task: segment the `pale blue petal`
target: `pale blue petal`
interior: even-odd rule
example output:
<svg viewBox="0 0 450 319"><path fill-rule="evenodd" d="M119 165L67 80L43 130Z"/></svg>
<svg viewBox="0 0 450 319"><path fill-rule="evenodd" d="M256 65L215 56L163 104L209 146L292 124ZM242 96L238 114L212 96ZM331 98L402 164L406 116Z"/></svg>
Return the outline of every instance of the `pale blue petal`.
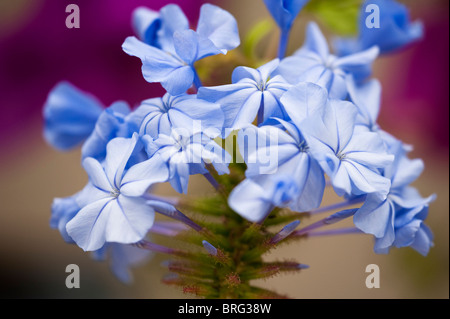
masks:
<svg viewBox="0 0 450 319"><path fill-rule="evenodd" d="M234 69L232 75L232 83L235 84L245 79L250 79L254 81L255 82L255 86L259 84L260 82L264 80L261 76L261 73L256 69L255 69L248 67L243 66L239 66Z"/></svg>
<svg viewBox="0 0 450 319"><path fill-rule="evenodd" d="M323 88L313 83L304 82L292 87L282 96L280 100L282 103L284 108L291 120L297 127L301 128L301 122L313 114L317 112L322 115L328 102L328 92Z"/></svg>
<svg viewBox="0 0 450 319"><path fill-rule="evenodd" d="M83 167L86 171L89 177L89 181L97 188L105 192L109 192L113 190L113 184L112 184L114 180L110 181L101 164L97 160L87 157L89 158L84 159L82 163Z"/></svg>
<svg viewBox="0 0 450 319"><path fill-rule="evenodd" d="M430 229L423 223L421 223L420 229L416 232L414 241L411 245L411 247L420 253L421 255L425 256L429 253L430 248L434 246L433 241L433 237L434 237Z"/></svg>
<svg viewBox="0 0 450 319"><path fill-rule="evenodd" d="M364 83L358 85L352 76L347 76L347 88L351 99L354 104L358 107L359 113L364 121L363 124L364 124L371 128L376 124L378 116L380 110L381 100L381 85L379 81L375 79L372 79Z"/></svg>
<svg viewBox="0 0 450 319"><path fill-rule="evenodd" d="M334 138L328 144L338 151L344 150L347 145L352 138L355 125L355 121L357 113L357 109L352 103L345 101L334 100L330 100L329 106L326 109L324 115L324 123L330 131L330 135ZM334 144L336 140L337 145L335 147Z"/></svg>
<svg viewBox="0 0 450 319"><path fill-rule="evenodd" d="M386 196L389 192L391 184L390 180L384 177L379 173L371 169L356 162L343 160L342 164L345 168L351 180L352 184L351 194L356 195L361 195L376 192L378 192Z"/></svg>
<svg viewBox="0 0 450 319"><path fill-rule="evenodd" d="M113 200L112 196L95 202L82 208L76 216L72 220L68 222L66 228L69 235L77 244L81 248L86 251L92 251L100 249L105 244L106 238L106 232L109 216L111 209Z"/></svg>
<svg viewBox="0 0 450 319"><path fill-rule="evenodd" d="M303 189L300 195L290 206L291 209L295 211L302 212L309 211L316 208L320 207L325 189L326 184L325 180L324 173L320 166L314 159L310 158L309 161L309 166L307 178L304 185Z"/></svg>
<svg viewBox="0 0 450 319"><path fill-rule="evenodd" d="M366 233L371 234L378 238L385 237L387 226L393 227L393 216L395 213L395 209L390 201L383 198L383 195L376 193L368 194L364 203L354 216L353 220L356 227Z"/></svg>
<svg viewBox="0 0 450 319"><path fill-rule="evenodd" d="M265 83L270 78L273 73L278 67L280 63L280 60L277 58L261 66L257 69L260 74L260 79Z"/></svg>
<svg viewBox="0 0 450 319"><path fill-rule="evenodd" d="M96 123L95 128L92 133L83 145L82 150L82 158L91 157L95 158L98 160L103 160L106 155L106 147L108 142L115 137L130 137L132 133L131 132L126 121L126 117L130 112L130 108L126 102L118 101L113 104L101 113Z"/></svg>
<svg viewBox="0 0 450 319"><path fill-rule="evenodd" d="M317 53L321 57L323 61L327 61L326 60L330 54L328 44L318 25L314 22L310 22L307 27L306 36L305 42L301 49L293 54L297 55L305 51L311 51Z"/></svg>
<svg viewBox="0 0 450 319"><path fill-rule="evenodd" d="M245 102L241 106L231 126L232 129L239 129L247 125L252 123L255 119L257 115L259 109L261 105L262 97L261 92L257 91L249 96Z"/></svg>
<svg viewBox="0 0 450 319"><path fill-rule="evenodd" d="M181 31L177 31L173 34L173 38L175 50L178 56L187 64L192 65L197 59L199 43L199 38L196 32L192 30L183 30Z"/></svg>
<svg viewBox="0 0 450 319"><path fill-rule="evenodd" d="M234 17L228 12L212 4L204 4L201 8L199 21L197 27L197 33L202 37L207 38L213 42L216 47L224 53L237 47L240 45L239 33L237 23Z"/></svg>
<svg viewBox="0 0 450 319"><path fill-rule="evenodd" d="M181 100L175 105L172 110L169 110L170 120L175 127L182 127L189 130L194 127L193 121L200 121L201 125L202 131L206 132L210 128L215 128L219 133L222 129L224 121L224 114L219 103L212 103L205 100L195 98L195 96L189 96L190 98ZM193 134L195 132L190 130ZM184 117L180 116L184 115Z"/></svg>
<svg viewBox="0 0 450 319"><path fill-rule="evenodd" d="M123 178L120 190L124 195L138 197L144 194L152 184L168 181L169 173L167 165L157 153L153 157L141 163L139 163L133 166L128 170Z"/></svg>
<svg viewBox="0 0 450 319"><path fill-rule="evenodd" d="M244 218L252 222L258 222L264 219L265 216L270 212L273 207L270 201L262 196L267 192L262 187L250 179L246 179L233 189L229 196L228 201L229 207Z"/></svg>
<svg viewBox="0 0 450 319"><path fill-rule="evenodd" d="M125 169L125 168L139 141L139 137L136 132L131 139L123 138L116 138L109 142L107 146L107 154L104 165L106 174L110 182L114 185L115 189L119 190Z"/></svg>
<svg viewBox="0 0 450 319"><path fill-rule="evenodd" d="M172 55L158 49L145 44L134 37L128 37L122 46L123 49L127 54L138 57L142 60L143 65L142 70L143 75L146 80L151 83L158 82L172 95L178 95L183 93L191 87L194 79L194 73L191 66L186 65L180 60L176 58Z"/></svg>
<svg viewBox="0 0 450 319"><path fill-rule="evenodd" d="M153 224L154 220L154 210L146 204L146 200L142 198L132 198L122 195L118 195L120 196L109 205L110 209L108 216L107 226L105 232L105 238L107 242L113 242L125 244L130 244L135 243L143 239Z"/></svg>
<svg viewBox="0 0 450 319"><path fill-rule="evenodd" d="M179 6L175 4L170 4L163 7L160 11L160 15L162 23L160 29L157 33L159 46L165 51L169 52L173 54L175 51L173 41L173 36L176 31L180 31L189 29L189 22L187 18Z"/></svg>

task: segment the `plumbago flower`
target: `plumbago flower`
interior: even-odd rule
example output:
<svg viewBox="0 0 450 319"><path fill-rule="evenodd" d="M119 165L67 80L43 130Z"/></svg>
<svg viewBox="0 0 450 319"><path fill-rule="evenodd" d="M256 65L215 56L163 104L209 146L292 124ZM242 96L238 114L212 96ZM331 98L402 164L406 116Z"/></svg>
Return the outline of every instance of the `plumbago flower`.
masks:
<svg viewBox="0 0 450 319"><path fill-rule="evenodd" d="M246 55L222 56L240 44L235 19L228 12L209 4L202 6L196 30L189 29L189 21L177 5L167 5L158 12L144 7L136 8L131 21L137 37L127 37L122 47L125 52L141 59L144 78L149 82L160 82L167 92L164 96L145 99L134 110L121 100L106 108L93 97L63 81L53 89L44 106L44 135L49 144L62 151L81 146L82 165L90 179L84 189L72 196L53 200L50 226L58 230L65 241L88 251L98 260L110 259L112 272L123 282L131 281L130 269L155 253L165 254L172 258L162 264L171 272L162 282L182 287L184 292L207 298L282 298L286 296L256 286L252 280L272 277L281 273L304 271L309 266L295 261L267 261L265 255L282 243L293 242L297 239L324 235L367 234L375 238L374 253L386 253L393 247L411 247L426 256L433 244L433 234L424 223L435 195L424 199L411 184L425 167L421 159L411 160L407 156L411 148L380 128L378 120L381 104L382 85L371 76L372 64L379 53L412 41L409 32L369 36L362 30L358 39L365 43L356 50L350 45L336 55L330 53L326 39L314 22L308 23L306 42L291 56L285 57L287 41L294 20L308 1L264 0L281 31L278 58L262 61L254 68L257 59L250 57L245 66ZM210 86L204 87L194 65L196 61L216 54L218 60L233 69L230 84L213 85L215 78L207 79ZM200 175L214 187L216 191L194 198L189 197L192 175ZM397 16L409 21L394 2L385 0L379 3L390 6L381 19L387 23ZM166 182L182 198L157 195L158 186ZM340 202L322 206L323 198L328 189L344 199ZM158 236L179 240L181 249L158 244ZM351 218L355 226L328 230L322 228ZM304 226L304 217L325 213L324 218ZM171 220L158 220L161 215Z"/></svg>
<svg viewBox="0 0 450 319"><path fill-rule="evenodd" d="M194 66L195 62L211 55L226 54L228 50L236 48L240 43L235 19L227 12L213 5L205 4L201 10L197 31L189 30L183 19L176 23L163 24L162 31L158 37L161 48L146 44L133 37L127 38L122 47L127 54L138 57L142 60L143 65L142 70L145 79L149 82L159 82L171 95L178 95L187 91L194 84L198 89L201 85ZM179 10L172 6L163 11L162 16L173 11L179 12L173 16L169 19L176 22L176 17L180 16ZM167 22L168 18L162 21Z"/></svg>
<svg viewBox="0 0 450 319"><path fill-rule="evenodd" d="M214 87L201 87L198 94L199 98L212 102L220 104L225 116L225 122L223 127L229 131L240 129L251 123L258 115L258 124L266 121L271 117L276 117L286 119L287 116L279 100L290 86L281 76L270 77L279 64L279 60L276 59L256 69L245 67L239 67L234 70L232 76L232 84Z"/></svg>
<svg viewBox="0 0 450 319"><path fill-rule="evenodd" d="M385 169L383 175L391 180L392 185L389 193L387 197L378 193L368 194L365 203L357 212L354 217L355 226L367 233L373 234L376 239L374 248L377 253L387 253L391 246L400 247L411 246L423 255L427 255L432 243L433 237L430 230L423 222L427 215L429 205L435 198L435 194L427 198L423 198L419 195L417 190L409 185L416 180L423 170L424 166L423 162L419 159L411 160L407 157L407 152L411 150L410 147L404 145L399 140L391 144L389 152L395 156L395 161Z"/></svg>
<svg viewBox="0 0 450 319"><path fill-rule="evenodd" d="M93 158L86 158L83 162L83 166L89 175L90 183L79 201L83 203L81 210L67 224L66 228L69 235L80 247L87 251L99 250L106 242L116 242L126 244L135 243L143 239L153 224L154 218L154 210L142 196L152 184L166 181L168 177L168 168L157 155L144 162L135 165L126 170L127 163L132 153L136 151L139 141L136 133L131 139L117 138L108 143L106 159L103 165Z"/></svg>

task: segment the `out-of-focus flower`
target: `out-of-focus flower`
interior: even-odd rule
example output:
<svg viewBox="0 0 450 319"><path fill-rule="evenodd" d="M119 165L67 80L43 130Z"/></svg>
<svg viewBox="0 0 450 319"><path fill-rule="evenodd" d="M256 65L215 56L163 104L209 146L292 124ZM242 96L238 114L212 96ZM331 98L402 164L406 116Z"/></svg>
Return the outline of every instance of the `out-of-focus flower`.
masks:
<svg viewBox="0 0 450 319"><path fill-rule="evenodd" d="M90 136L101 113L104 107L96 98L81 91L67 82L61 82L51 91L44 106L43 112L44 122L44 136L47 142L53 147L59 150L70 150L78 146Z"/></svg>
<svg viewBox="0 0 450 319"><path fill-rule="evenodd" d="M103 247L98 250L92 252L92 257L98 261L108 261L112 272L122 283L129 284L133 282L131 270L132 267L138 266L152 257L153 253L147 250L141 249L132 245L116 243L106 243Z"/></svg>
<svg viewBox="0 0 450 319"><path fill-rule="evenodd" d="M344 39L337 39L334 44L336 50L339 56L344 56L365 50L375 46L379 47L381 54L389 53L403 48L421 39L423 35L423 24L419 21L411 22L408 10L406 6L393 0L366 0L361 7L359 23L359 34L356 38ZM369 27L366 20L369 18L366 8L370 5L374 5L378 8L375 13L379 14L379 20L376 18L379 25L373 27Z"/></svg>
<svg viewBox="0 0 450 319"><path fill-rule="evenodd" d="M363 231L374 235L376 239L374 250L378 253L387 253L391 246L400 247L411 246L425 256L432 244L432 237L431 233L423 223L427 215L429 203L434 200L435 196L433 195L427 198L422 198L414 187L409 186L421 173L424 167L423 162L419 159L411 160L407 157L407 153L410 149L404 145L400 141L396 141L390 145L389 152L395 156L394 162L385 169L383 175L391 180L391 188L387 197L378 193L368 194L365 203L354 216L354 222L357 227Z"/></svg>

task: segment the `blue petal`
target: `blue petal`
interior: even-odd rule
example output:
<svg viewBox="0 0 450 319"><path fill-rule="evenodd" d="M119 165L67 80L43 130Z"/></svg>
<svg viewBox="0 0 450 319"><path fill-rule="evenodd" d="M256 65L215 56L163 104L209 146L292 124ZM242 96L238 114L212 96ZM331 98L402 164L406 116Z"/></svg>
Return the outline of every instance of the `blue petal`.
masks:
<svg viewBox="0 0 450 319"><path fill-rule="evenodd" d="M113 189L113 180L112 182L109 180L107 175L101 164L96 160L92 158L88 157L88 158L84 159L82 163L83 167L86 171L89 177L90 182L96 187L101 190L105 192L111 192Z"/></svg>
<svg viewBox="0 0 450 319"><path fill-rule="evenodd" d="M380 110L381 98L381 86L379 81L375 79L366 82L358 85L353 76L347 76L347 86L350 97L352 101L358 108L362 124L366 125L371 130L376 124L378 116Z"/></svg>
<svg viewBox="0 0 450 319"><path fill-rule="evenodd" d="M109 180L114 186L116 190L120 190L125 169L130 158L133 153L137 147L142 147L142 143L139 143L139 138L136 132L132 138L116 138L109 142L107 146L107 153L104 166L106 174Z"/></svg>
<svg viewBox="0 0 450 319"><path fill-rule="evenodd" d="M266 198L263 197L266 192L266 190L250 179L246 179L233 189L228 198L228 204L233 210L244 218L252 222L258 222L264 219L273 207L271 202Z"/></svg>
<svg viewBox="0 0 450 319"><path fill-rule="evenodd" d="M110 204L111 209L109 213L105 237L107 242L115 242L125 244L130 244L135 243L143 239L153 224L155 214L153 208L152 208L146 204L146 199L140 198L135 198L119 195L119 197Z"/></svg>
<svg viewBox="0 0 450 319"><path fill-rule="evenodd" d="M69 83L65 82L61 82L51 90L43 109L43 116L45 121L44 136L47 142L53 147L59 150L69 150L74 148L86 139L93 131L96 122L103 108L100 102L92 96L81 91Z"/></svg>
<svg viewBox="0 0 450 319"><path fill-rule="evenodd" d="M434 246L433 241L433 237L434 237L430 229L423 223L421 223L421 225L418 231L416 232L414 240L411 246L414 249L424 256L425 256L429 253L430 248Z"/></svg>
<svg viewBox="0 0 450 319"><path fill-rule="evenodd" d="M378 238L384 237L387 229L389 227L393 228L393 217L395 213L395 208L389 200L383 199L382 195L375 193L371 194L368 194L364 203L354 216L354 222L355 226L364 232L371 234Z"/></svg>
<svg viewBox="0 0 450 319"><path fill-rule="evenodd" d="M297 127L301 127L301 122L313 114L317 112L322 115L328 102L328 92L323 88L313 83L303 82L289 89L280 99L286 112L289 116L291 120Z"/></svg>
<svg viewBox="0 0 450 319"><path fill-rule="evenodd" d="M221 50L225 55L228 50L232 50L240 45L239 33L236 20L230 13L212 4L204 4L201 8L199 22L196 30L199 35L212 41L215 47Z"/></svg>
<svg viewBox="0 0 450 319"><path fill-rule="evenodd" d="M191 66L187 65L172 55L158 49L145 44L134 37L128 37L122 46L123 49L127 54L138 57L142 60L143 65L142 70L143 75L146 80L151 83L160 82L163 87L172 95L178 95L187 91L192 85L194 78L194 73Z"/></svg>
<svg viewBox="0 0 450 319"><path fill-rule="evenodd" d="M329 50L328 44L318 25L314 22L310 22L307 27L306 33L306 37L305 42L301 49L297 51L294 55L302 54L305 51L309 51L313 52L317 54L321 57L323 61L326 61L330 53Z"/></svg>
<svg viewBox="0 0 450 319"><path fill-rule="evenodd" d="M225 117L224 122L224 127L236 129L241 128L234 124L241 119L239 119L241 109L247 102L251 96L258 92L254 85L246 83L239 83L235 84L213 87L201 87L198 93L198 97L201 99L220 104ZM259 100L254 103L254 114L252 114L247 118L243 119L243 123L246 124L251 123L255 118L261 102L261 94L259 94ZM257 98L258 94L254 96Z"/></svg>
<svg viewBox="0 0 450 319"><path fill-rule="evenodd" d="M156 154L148 160L133 166L128 170L122 180L120 191L125 195L135 197L142 196L152 184L164 182L168 180L169 174L168 168L166 164L158 154Z"/></svg>
<svg viewBox="0 0 450 319"><path fill-rule="evenodd" d="M308 173L303 189L301 193L293 203L289 206L292 210L300 212L309 211L316 208L320 207L325 189L326 185L324 173L319 164L313 159L309 157L309 166Z"/></svg>
<svg viewBox="0 0 450 319"><path fill-rule="evenodd" d="M133 28L138 37L146 43L153 46L157 46L157 32L161 26L161 22L159 13L145 7L138 7L133 11L132 18L132 22Z"/></svg>
<svg viewBox="0 0 450 319"><path fill-rule="evenodd" d="M76 216L72 220L68 222L66 228L69 235L77 244L81 248L86 251L92 251L100 249L105 244L106 238L105 234L108 222L108 215L113 202L112 198L106 198L95 202L94 202L82 208Z"/></svg>
<svg viewBox="0 0 450 319"><path fill-rule="evenodd" d="M163 7L160 11L161 27L158 31L157 34L159 46L164 51L174 54L175 52L173 41L173 36L176 31L180 31L189 29L189 22L187 18L179 6L175 4L170 4Z"/></svg>
<svg viewBox="0 0 450 319"><path fill-rule="evenodd" d="M82 158L91 157L95 158L98 160L103 160L106 154L106 144L112 139L116 137L128 137L131 135L128 128L128 123L126 123L126 116L131 112L128 104L119 101L115 103L101 113L95 125L95 128L82 147Z"/></svg>

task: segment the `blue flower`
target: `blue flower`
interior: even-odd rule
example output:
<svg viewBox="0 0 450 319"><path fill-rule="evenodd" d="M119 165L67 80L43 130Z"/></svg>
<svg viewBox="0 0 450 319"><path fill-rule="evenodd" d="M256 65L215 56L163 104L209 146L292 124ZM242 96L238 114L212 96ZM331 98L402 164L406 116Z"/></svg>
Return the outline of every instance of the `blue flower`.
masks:
<svg viewBox="0 0 450 319"><path fill-rule="evenodd" d="M365 50L375 45L379 47L381 54L389 53L403 48L412 43L421 39L423 35L423 27L422 23L418 21L414 22L410 21L409 13L406 6L393 0L366 0L361 8L359 27L359 35L355 38L336 39L335 44L335 48L340 56L344 56ZM367 27L366 22L368 15L365 11L367 7L372 4L378 6L379 10L379 28L371 28Z"/></svg>
<svg viewBox="0 0 450 319"><path fill-rule="evenodd" d="M187 193L188 183L190 175L201 174L205 174L209 172L205 167L205 163L211 163L219 174L224 174L229 173L228 165L230 162L230 156L216 143L208 136L199 131L191 135L189 131L177 130L173 129L171 135L159 134L158 138L154 139L148 135L144 135L142 139L145 145L145 148L149 157L159 155L163 162L167 163L169 170L169 182L176 191L180 193Z"/></svg>
<svg viewBox="0 0 450 319"><path fill-rule="evenodd" d="M402 247L407 246L411 246L420 252L421 254L426 255L432 244L432 237L431 233L423 223L427 215L429 203L434 200L435 196L433 195L425 199L421 197L417 190L409 185L420 175L424 168L423 163L420 159L410 160L406 155L411 149L405 146L399 140L390 145L389 153L396 155L393 163L385 169L383 175L391 180L391 188L389 194L385 197L378 193L368 194L365 202L355 215L354 220L355 225L363 231L374 235L376 239L374 250L378 253L384 253L388 252L391 246Z"/></svg>
<svg viewBox="0 0 450 319"><path fill-rule="evenodd" d="M92 96L81 91L69 83L65 82L61 82L52 89L43 108L44 126L44 137L49 144L56 149L64 151L75 148L88 138L94 129L97 120L104 107L99 101Z"/></svg>
<svg viewBox="0 0 450 319"><path fill-rule="evenodd" d="M132 122L130 113L131 111L129 105L124 102L120 101L114 103L108 108L103 111L98 118L92 133L86 140L82 147L82 158L92 157L100 161L104 159L106 155L106 146L109 141L117 137L123 137L128 138L132 136L133 132L137 130L136 124Z"/></svg>
<svg viewBox="0 0 450 319"><path fill-rule="evenodd" d="M348 92L346 81L346 76L351 73L358 82L366 79L371 73L371 66L373 62L378 55L379 50L376 46L355 54L342 57L338 57L330 53L328 45L325 38L316 23L312 22L307 27L306 41L302 48L295 52L293 56L288 57L282 60L275 74L280 74L290 83L295 85L300 82L313 82L327 89L331 98L340 99L346 99Z"/></svg>
<svg viewBox="0 0 450 319"><path fill-rule="evenodd" d="M247 165L246 178L258 179L258 183L262 184L265 179L273 179L272 175L280 178L284 176L289 176L296 185L295 192L291 191L292 198L287 206L294 211L301 212L310 210L319 207L322 200L325 187L325 182L324 173L317 161L313 158L309 152L309 148L304 138L296 126L285 121L279 120L283 127L265 126L258 128L251 126L240 131L238 136L238 140L240 152L243 156Z"/></svg>
<svg viewBox="0 0 450 319"><path fill-rule="evenodd" d="M346 101L330 100L322 113L316 112L301 123L301 131L308 144L310 152L330 178L335 191L339 196L348 195L362 195L377 192L386 196L390 188L390 180L380 174L380 169L386 168L393 160L393 155L388 155L384 142L377 133L355 131L355 120L358 112L355 105Z"/></svg>
<svg viewBox="0 0 450 319"><path fill-rule="evenodd" d="M133 116L139 124L139 131L140 135L149 135L155 139L160 134L170 135L173 128L183 128L194 134L195 130L211 133L210 136L215 137L222 131L224 116L220 105L208 102L204 100L198 99L196 95L190 95L186 94L177 96L173 96L167 94L162 98L156 98L143 101L139 107L134 112Z"/></svg>
<svg viewBox="0 0 450 319"><path fill-rule="evenodd" d="M150 83L159 82L172 95L179 95L187 91L194 84L198 89L201 85L200 81L194 67L195 62L211 55L226 54L228 50L236 48L240 43L236 20L226 11L209 4L202 5L197 31L187 29L175 28L176 30L169 28L170 31L163 39L171 39L170 46L173 42L173 50L165 48L170 45L161 45L162 49L152 46L140 41L134 37L128 37L122 45L123 50L129 55L139 57L143 64L142 70L144 78ZM177 18L171 16L170 19Z"/></svg>
<svg viewBox="0 0 450 319"><path fill-rule="evenodd" d="M133 279L130 269L132 267L138 266L148 260L153 254L152 252L130 245L115 243L107 243L101 248L93 252L92 253L93 258L98 261L102 261L109 260L110 269L117 278L123 283L128 284L132 283Z"/></svg>
<svg viewBox="0 0 450 319"><path fill-rule="evenodd" d="M293 201L298 193L297 184L292 176L270 175L261 175L254 178L247 178L234 188L230 194L228 200L228 204L233 210L244 218L252 222L262 222L275 207L286 207Z"/></svg>
<svg viewBox="0 0 450 319"><path fill-rule="evenodd" d="M279 64L279 60L276 59L256 69L245 67L239 67L234 70L232 77L232 84L213 87L201 87L197 96L201 99L220 104L225 115L224 129L229 129L228 134L232 130L236 130L244 127L253 122L258 115L259 123L266 121L271 117L275 117L283 119L287 119L286 114L280 102L280 98L287 90L290 86L282 77L278 76L270 77Z"/></svg>
<svg viewBox="0 0 450 319"><path fill-rule="evenodd" d="M66 229L70 237L84 250L91 251L99 249L107 242L114 242L126 244L138 242L144 237L154 221L154 210L142 196L152 184L167 181L168 171L166 164L157 155L141 163L134 165L126 171L126 167L131 155L140 147L139 138L136 132L131 139L116 138L109 142L107 148L107 154L103 165L93 158L84 158L83 165L88 174L90 182L82 192L78 200L81 209L71 221L67 223Z"/></svg>

